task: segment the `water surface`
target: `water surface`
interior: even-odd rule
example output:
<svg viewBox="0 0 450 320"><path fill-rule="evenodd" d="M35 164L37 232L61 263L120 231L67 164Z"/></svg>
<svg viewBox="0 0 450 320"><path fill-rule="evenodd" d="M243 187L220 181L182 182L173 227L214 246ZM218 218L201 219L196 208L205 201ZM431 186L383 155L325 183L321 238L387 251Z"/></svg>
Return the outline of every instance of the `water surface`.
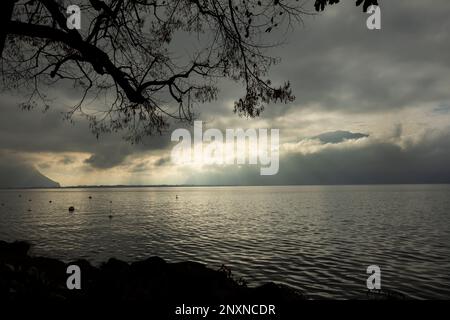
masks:
<svg viewBox="0 0 450 320"><path fill-rule="evenodd" d="M20 190L0 190L0 240L26 240L33 243L33 254L50 256L68 261L83 257L98 265L112 256L129 262L156 254L171 262L189 260L205 263L214 269L227 264L237 277L244 277L252 286L269 280L284 283L299 289L314 298L352 298L364 296L366 289L366 268L370 265L379 265L382 271L382 288L395 290L414 298L450 298L450 185L398 185L394 186L348 186L224 187L136 188ZM75 206L76 212L68 213L68 206Z"/></svg>

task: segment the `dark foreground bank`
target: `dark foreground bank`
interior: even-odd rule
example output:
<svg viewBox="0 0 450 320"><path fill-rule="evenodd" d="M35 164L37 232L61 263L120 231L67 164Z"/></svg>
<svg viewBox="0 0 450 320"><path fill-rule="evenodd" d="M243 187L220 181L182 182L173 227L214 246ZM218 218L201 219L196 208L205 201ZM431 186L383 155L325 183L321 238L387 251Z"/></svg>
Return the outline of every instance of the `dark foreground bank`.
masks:
<svg viewBox="0 0 450 320"><path fill-rule="evenodd" d="M98 302L144 302L159 311L175 317L177 311L188 314L194 310L188 308L198 306L209 306L218 313L224 308L219 305L242 305L251 306L256 305L275 306L277 317L297 309L307 298L304 294L289 287L273 283L269 283L256 287L248 287L244 281L234 278L229 268L223 267L218 270L213 270L200 263L191 262L169 263L158 257L151 257L145 260L129 263L112 258L98 267L92 266L87 260L78 260L67 263L51 258L29 256L30 243L22 242L8 243L0 240L0 298L2 302L17 302L29 300L37 301ZM70 276L68 269L72 264L80 268L81 289L68 289L67 281ZM368 295L364 298L397 298L394 296L378 296ZM236 307L233 311L242 312L243 310Z"/></svg>
<svg viewBox="0 0 450 320"><path fill-rule="evenodd" d="M98 267L92 266L87 260L78 260L67 263L51 258L29 256L30 245L25 242L8 243L0 240L0 299L4 302L10 301L14 302L29 300L83 302L145 302L157 308L159 312L174 314L178 310L186 314L191 306L217 306L217 313L221 304L256 304L274 305L279 313L281 305L297 305L306 299L304 295L298 291L288 287L272 283L253 288L247 287L244 281L234 279L229 268L223 267L219 270L213 270L200 263L191 262L169 263L158 257L151 257L131 264L112 258ZM81 290L67 288L67 280L71 275L66 272L70 265L79 266L81 273Z"/></svg>

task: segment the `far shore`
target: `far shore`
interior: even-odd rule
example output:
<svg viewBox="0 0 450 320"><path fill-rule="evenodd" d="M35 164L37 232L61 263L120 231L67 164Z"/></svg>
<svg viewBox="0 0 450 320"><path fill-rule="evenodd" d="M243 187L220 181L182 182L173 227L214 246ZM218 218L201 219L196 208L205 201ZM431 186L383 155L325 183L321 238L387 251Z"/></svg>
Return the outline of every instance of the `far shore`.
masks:
<svg viewBox="0 0 450 320"><path fill-rule="evenodd" d="M385 183L363 184L294 184L290 185L286 184L274 185L225 185L217 184L219 185L210 184L204 185L188 184L172 185L168 184L156 185L83 185L71 186L49 187L24 187L0 188L0 190L6 190L10 191L17 190L49 190L72 189L104 189L127 188L177 188L214 187L297 187L310 187L345 186L356 186L360 187L367 186L413 186L418 185L449 186L450 183L403 183Z"/></svg>

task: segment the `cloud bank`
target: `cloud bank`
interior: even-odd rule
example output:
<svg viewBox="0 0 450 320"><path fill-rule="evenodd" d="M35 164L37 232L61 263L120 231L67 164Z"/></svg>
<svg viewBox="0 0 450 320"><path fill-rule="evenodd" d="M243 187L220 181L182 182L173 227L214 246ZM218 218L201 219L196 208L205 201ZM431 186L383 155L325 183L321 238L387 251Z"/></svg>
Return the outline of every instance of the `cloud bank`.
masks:
<svg viewBox="0 0 450 320"><path fill-rule="evenodd" d="M290 79L297 100L290 104L268 105L259 119L238 118L232 111L234 100L242 95L241 85L227 81L221 82L218 100L198 107L199 120L203 120L211 128L279 128L282 147L279 175L261 178L258 167L245 166L188 168L174 166L170 160L170 151L174 144L170 140L170 132L181 125L176 123L161 136L148 137L141 145L131 145L122 139L120 132L102 136L97 140L83 119L75 117L75 124L62 121L62 111L73 104L76 94L64 86L51 88L57 101L47 113L36 110L25 112L18 109L23 96L4 91L0 97L0 153L4 159L17 156L25 160L27 169L11 169L6 161L0 161L0 180L7 186L7 174L14 171L17 180L35 174L34 169L63 185L86 184L355 184L376 183L450 183L449 168L450 106L450 33L450 8L446 0L434 0L433 4L419 0L404 1L382 1L382 31L370 31L365 28L366 15L350 1L331 7L320 15L305 18L304 23L287 36L286 43L269 52L282 60L272 70L271 79L280 83ZM176 48L190 47L186 38L178 37Z"/></svg>

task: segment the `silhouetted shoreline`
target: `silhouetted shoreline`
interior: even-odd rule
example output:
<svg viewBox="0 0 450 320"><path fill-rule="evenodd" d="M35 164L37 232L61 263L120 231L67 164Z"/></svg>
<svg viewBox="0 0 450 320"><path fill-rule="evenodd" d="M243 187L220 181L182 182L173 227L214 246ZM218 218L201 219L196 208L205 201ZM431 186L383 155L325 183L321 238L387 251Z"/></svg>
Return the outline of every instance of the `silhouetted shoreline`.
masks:
<svg viewBox="0 0 450 320"><path fill-rule="evenodd" d="M38 301L73 302L143 302L156 308L162 313L173 314L174 308L180 305L202 305L241 304L275 305L281 313L291 312L308 299L306 295L299 291L289 287L271 282L255 287L248 287L244 280L233 277L230 269L224 266L218 270L213 270L200 263L190 262L169 263L156 256L131 263L112 258L96 267L86 260L82 259L66 263L56 259L29 255L30 243L19 241L11 243L0 241L0 299L4 302ZM77 265L81 271L81 289L68 290L66 282L69 276L66 269L70 265ZM366 299L394 299L403 297L384 295L367 295Z"/></svg>
<svg viewBox="0 0 450 320"><path fill-rule="evenodd" d="M144 260L129 263L113 258L97 267L93 266L86 260L78 260L67 263L51 258L29 256L30 243L24 242L15 242L11 243L0 241L0 298L2 302L9 301L37 300L46 301L83 301L90 302L94 301L143 302L159 307L162 312L171 312L175 305L218 305L222 303L239 303L287 305L296 305L307 299L302 293L286 286L270 283L254 288L247 287L244 281L234 279L229 268L223 267L219 270L213 270L200 263L191 262L169 263L158 257L151 257ZM66 284L67 278L71 275L66 272L69 265L78 265L81 270L81 290L69 290Z"/></svg>

